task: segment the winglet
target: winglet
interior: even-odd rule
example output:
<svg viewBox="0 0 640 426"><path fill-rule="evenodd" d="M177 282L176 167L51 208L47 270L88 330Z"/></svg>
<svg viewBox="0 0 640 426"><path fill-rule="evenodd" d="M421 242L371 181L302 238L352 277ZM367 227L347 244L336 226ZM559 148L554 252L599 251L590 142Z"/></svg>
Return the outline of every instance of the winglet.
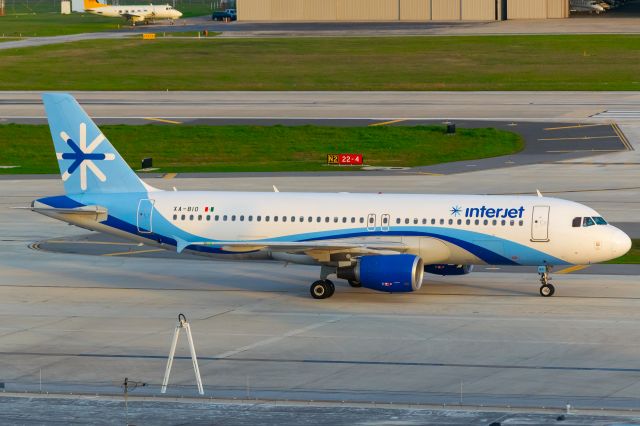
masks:
<svg viewBox="0 0 640 426"><path fill-rule="evenodd" d="M539 190L537 189L536 188L537 196L541 198L543 197L543 196Z"/></svg>

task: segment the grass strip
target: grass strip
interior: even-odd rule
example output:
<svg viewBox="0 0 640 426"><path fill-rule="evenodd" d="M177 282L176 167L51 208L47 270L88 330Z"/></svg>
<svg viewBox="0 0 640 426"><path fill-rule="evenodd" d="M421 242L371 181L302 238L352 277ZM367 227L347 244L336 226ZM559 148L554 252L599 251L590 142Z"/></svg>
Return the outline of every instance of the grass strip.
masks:
<svg viewBox="0 0 640 426"><path fill-rule="evenodd" d="M523 148L523 141L518 134L492 128L478 129L458 129L456 135L446 135L443 126L332 127L310 126L183 126L146 125L142 126L106 125L100 128L130 165L136 170L144 157L153 157L154 166L165 172L327 171L359 170L359 168L326 166L327 153L362 153L367 165L409 167L498 156L515 153ZM0 169L2 174L59 173L48 125L0 125L0 166L21 166L14 169Z"/></svg>
<svg viewBox="0 0 640 426"><path fill-rule="evenodd" d="M200 39L161 38L156 40L127 39L86 41L56 45L0 51L0 90L419 90L640 90L640 35L511 35L507 36L403 37L239 39L220 38Z"/></svg>

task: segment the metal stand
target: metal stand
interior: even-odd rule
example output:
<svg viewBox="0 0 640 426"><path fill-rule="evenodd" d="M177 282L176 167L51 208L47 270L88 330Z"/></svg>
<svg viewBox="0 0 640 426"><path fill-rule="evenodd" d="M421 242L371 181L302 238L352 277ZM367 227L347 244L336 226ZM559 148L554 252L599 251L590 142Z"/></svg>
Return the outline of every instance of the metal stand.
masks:
<svg viewBox="0 0 640 426"><path fill-rule="evenodd" d="M194 345L189 323L187 322L186 317L182 314L178 314L178 324L175 329L173 336L171 347L164 376L162 384L161 393L166 393L166 391L173 362L179 335L181 329L185 329L187 336L197 385L199 394L202 395L204 394L203 386L199 369Z"/></svg>

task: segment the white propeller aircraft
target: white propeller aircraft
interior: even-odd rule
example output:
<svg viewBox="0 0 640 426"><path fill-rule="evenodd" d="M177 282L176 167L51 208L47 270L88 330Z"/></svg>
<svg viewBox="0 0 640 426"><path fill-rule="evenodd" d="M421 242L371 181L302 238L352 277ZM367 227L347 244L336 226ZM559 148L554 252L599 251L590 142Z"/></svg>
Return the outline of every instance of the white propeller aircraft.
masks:
<svg viewBox="0 0 640 426"><path fill-rule="evenodd" d="M166 19L172 20L181 18L182 13L167 4L163 5L109 5L101 3L96 0L84 0L84 10L89 13L110 17L122 17L129 21L134 25L138 22L147 22Z"/></svg>
<svg viewBox="0 0 640 426"><path fill-rule="evenodd" d="M43 99L66 194L35 200L30 208L34 211L81 227L178 252L189 252L227 259L265 259L321 266L320 278L310 286L311 296L319 300L332 296L336 288L328 276L347 280L353 286L388 292L411 292L421 289L424 272L442 275L458 275L470 273L473 265L537 265L541 281L540 294L546 297L554 294L554 286L548 281L551 266L603 262L623 255L631 248L631 240L624 232L609 224L594 209L575 202L539 196L416 195L386 194L178 191L162 191L142 182L72 96L65 94L44 94Z"/></svg>

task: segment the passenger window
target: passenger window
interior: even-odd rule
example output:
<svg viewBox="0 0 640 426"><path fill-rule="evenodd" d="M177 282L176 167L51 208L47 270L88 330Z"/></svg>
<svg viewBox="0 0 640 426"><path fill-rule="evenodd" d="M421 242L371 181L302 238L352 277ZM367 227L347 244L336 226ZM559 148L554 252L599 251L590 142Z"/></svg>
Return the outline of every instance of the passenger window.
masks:
<svg viewBox="0 0 640 426"><path fill-rule="evenodd" d="M265 221L268 222L270 221L270 216L265 216Z"/></svg>
<svg viewBox="0 0 640 426"><path fill-rule="evenodd" d="M462 223L462 219L458 219L457 222L458 225L461 225Z"/></svg>
<svg viewBox="0 0 640 426"><path fill-rule="evenodd" d="M572 227L581 227L582 222L582 218L580 217L575 217L572 222Z"/></svg>
<svg viewBox="0 0 640 426"><path fill-rule="evenodd" d="M240 221L244 221L244 217L245 219L244 215L242 215L239 217Z"/></svg>
<svg viewBox="0 0 640 426"><path fill-rule="evenodd" d="M351 223L355 223L356 222L356 218L355 217L351 217Z"/></svg>
<svg viewBox="0 0 640 426"><path fill-rule="evenodd" d="M489 221L485 219L483 222L483 223L485 226L488 225Z"/></svg>
<svg viewBox="0 0 640 426"><path fill-rule="evenodd" d="M305 220L303 216L300 216L299 218L299 222L304 222L304 220ZM309 221L311 221L310 219Z"/></svg>
<svg viewBox="0 0 640 426"><path fill-rule="evenodd" d="M471 224L471 220L469 219L466 220L466 225L470 225Z"/></svg>
<svg viewBox="0 0 640 426"><path fill-rule="evenodd" d="M173 220L177 220L177 216L175 213L173 216Z"/></svg>
<svg viewBox="0 0 640 426"><path fill-rule="evenodd" d="M405 218L405 224L409 224L410 221L409 218Z"/></svg>
<svg viewBox="0 0 640 426"><path fill-rule="evenodd" d="M216 220L214 221L219 221L219 215L215 215L214 219Z"/></svg>
<svg viewBox="0 0 640 426"><path fill-rule="evenodd" d="M259 222L260 222L262 218L261 215L259 215L256 217L256 221Z"/></svg>
<svg viewBox="0 0 640 426"><path fill-rule="evenodd" d="M286 222L287 221L287 217L285 216L282 217L282 222Z"/></svg>
<svg viewBox="0 0 640 426"><path fill-rule="evenodd" d="M412 223L417 224L418 224L418 221L420 221L416 218L414 218L414 222Z"/></svg>
<svg viewBox="0 0 640 426"><path fill-rule="evenodd" d="M346 223L347 222L347 218L345 217L342 218L342 223Z"/></svg>
<svg viewBox="0 0 640 426"><path fill-rule="evenodd" d="M295 216L291 216L291 222L295 222L296 219Z"/></svg>
<svg viewBox="0 0 640 426"><path fill-rule="evenodd" d="M493 220L492 223L493 226L496 226L497 224L497 220Z"/></svg>
<svg viewBox="0 0 640 426"><path fill-rule="evenodd" d="M249 222L253 221L253 216L251 215L249 216L248 217L248 221L251 221Z"/></svg>
<svg viewBox="0 0 640 426"><path fill-rule="evenodd" d="M207 221L210 221L211 220L211 216L209 215L207 215L206 218Z"/></svg>
<svg viewBox="0 0 640 426"><path fill-rule="evenodd" d="M514 226L515 222L516 221L512 220L510 222L510 226Z"/></svg>
<svg viewBox="0 0 640 426"><path fill-rule="evenodd" d="M336 223L340 220L339 219L338 217L334 217L334 223Z"/></svg>
<svg viewBox="0 0 640 426"><path fill-rule="evenodd" d="M326 216L325 218L325 222L328 223L330 221L330 217Z"/></svg>
<svg viewBox="0 0 640 426"><path fill-rule="evenodd" d="M442 226L445 222L444 219L440 219L440 223Z"/></svg>
<svg viewBox="0 0 640 426"><path fill-rule="evenodd" d="M436 223L436 219L434 217L433 219L432 217L431 222L432 225Z"/></svg>
<svg viewBox="0 0 640 426"><path fill-rule="evenodd" d="M400 224L401 223L401 219L399 218L396 219L396 224Z"/></svg>
<svg viewBox="0 0 640 426"><path fill-rule="evenodd" d="M383 218L383 224L387 225L386 224L388 223L388 219L385 215Z"/></svg>
<svg viewBox="0 0 640 426"><path fill-rule="evenodd" d="M425 225L427 224L427 219L425 218L422 219L422 224Z"/></svg>
<svg viewBox="0 0 640 426"><path fill-rule="evenodd" d="M274 216L273 220L274 222L278 222L278 216Z"/></svg>
<svg viewBox="0 0 640 426"><path fill-rule="evenodd" d="M448 222L449 225L452 225L453 223L453 219L449 219Z"/></svg>
<svg viewBox="0 0 640 426"><path fill-rule="evenodd" d="M313 219L310 215L308 218L308 222L310 223L313 222Z"/></svg>
<svg viewBox="0 0 640 426"><path fill-rule="evenodd" d="M584 217L583 220L583 227L595 226L595 223L591 217Z"/></svg>
<svg viewBox="0 0 640 426"><path fill-rule="evenodd" d="M600 217L593 217L593 219L597 225L606 225L608 224L604 218Z"/></svg>
<svg viewBox="0 0 640 426"><path fill-rule="evenodd" d="M236 219L236 215L232 215L231 217L231 221L235 221Z"/></svg>
<svg viewBox="0 0 640 426"><path fill-rule="evenodd" d="M479 219L476 219L475 221L475 225L479 225L480 223Z"/></svg>
<svg viewBox="0 0 640 426"><path fill-rule="evenodd" d="M194 215L190 215L189 218L192 222L194 219Z"/></svg>
<svg viewBox="0 0 640 426"><path fill-rule="evenodd" d="M505 226L506 224L506 220L502 220L501 223L502 226Z"/></svg>
<svg viewBox="0 0 640 426"><path fill-rule="evenodd" d="M321 221L321 217L317 217L316 220L316 222L320 223Z"/></svg>
<svg viewBox="0 0 640 426"><path fill-rule="evenodd" d="M519 226L523 226L524 225L524 221L522 220L519 221Z"/></svg>

